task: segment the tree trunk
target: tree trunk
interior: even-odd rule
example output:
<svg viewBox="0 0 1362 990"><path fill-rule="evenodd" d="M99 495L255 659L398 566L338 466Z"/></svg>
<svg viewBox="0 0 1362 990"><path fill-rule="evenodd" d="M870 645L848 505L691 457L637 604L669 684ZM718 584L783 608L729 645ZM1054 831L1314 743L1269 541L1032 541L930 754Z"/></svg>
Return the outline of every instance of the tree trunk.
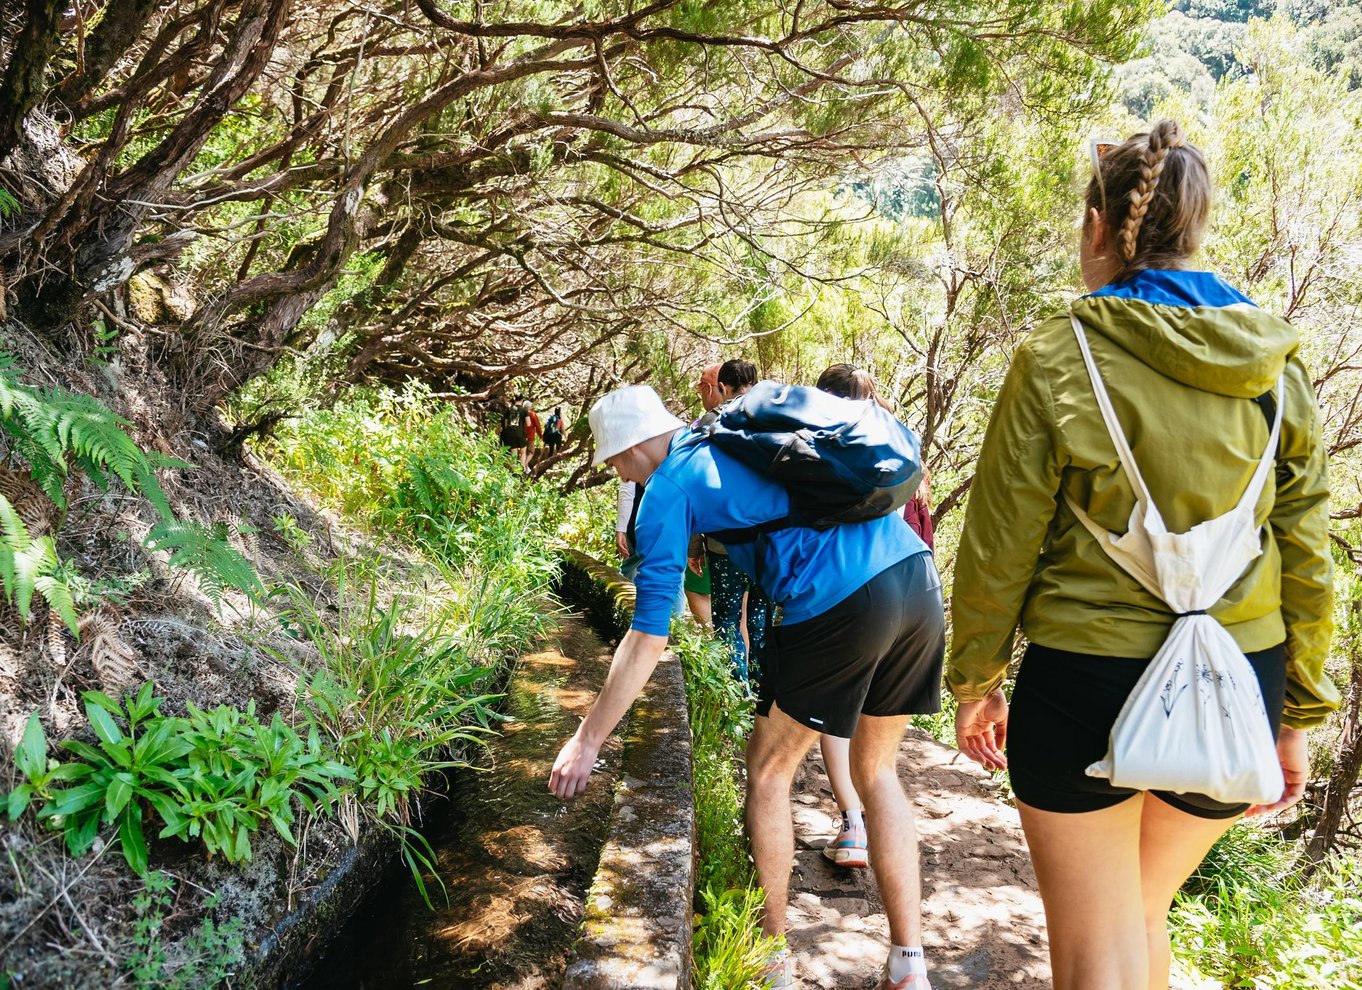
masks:
<svg viewBox="0 0 1362 990"><path fill-rule="evenodd" d="M57 98L71 108L86 96L98 85L127 50L136 42L152 13L158 5L159 0L120 0L115 4L111 2L86 42L83 68L62 81L56 92Z"/></svg>
<svg viewBox="0 0 1362 990"><path fill-rule="evenodd" d="M45 92L44 75L48 64L58 45L60 15L66 5L65 0L29 0L26 25L15 39L10 61L3 81L0 85L0 161L4 160L22 139L22 121Z"/></svg>
<svg viewBox="0 0 1362 990"><path fill-rule="evenodd" d="M1355 654L1347 697L1345 723L1335 754L1334 769L1327 784L1321 814L1305 852L1309 870L1313 870L1333 848L1347 809L1350 797L1362 770L1362 658Z"/></svg>

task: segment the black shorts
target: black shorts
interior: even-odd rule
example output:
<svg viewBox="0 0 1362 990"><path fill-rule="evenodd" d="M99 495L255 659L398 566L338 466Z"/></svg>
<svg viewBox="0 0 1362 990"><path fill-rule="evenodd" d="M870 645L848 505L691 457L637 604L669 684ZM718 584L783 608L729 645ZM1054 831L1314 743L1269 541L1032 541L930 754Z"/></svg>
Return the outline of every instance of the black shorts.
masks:
<svg viewBox="0 0 1362 990"><path fill-rule="evenodd" d="M941 708L941 679L945 645L945 626L940 581L931 553L919 553L892 565L833 607L809 620L773 627L761 657L763 675L757 713L768 716L773 702L797 721L819 732L850 739L860 715L887 716L936 713Z"/></svg>
<svg viewBox="0 0 1362 990"><path fill-rule="evenodd" d="M1022 660L1011 700L1006 747L1012 788L1018 800L1040 810L1064 813L1090 812L1113 806L1138 793L1132 789L1114 787L1107 779L1087 776L1085 768L1105 757L1117 715L1151 660L1076 654L1032 643ZM1279 727L1285 699L1286 650L1284 645L1246 655L1258 678L1274 737ZM1236 818L1248 808L1247 804L1226 805L1203 795L1153 791L1161 800L1189 814L1208 819Z"/></svg>

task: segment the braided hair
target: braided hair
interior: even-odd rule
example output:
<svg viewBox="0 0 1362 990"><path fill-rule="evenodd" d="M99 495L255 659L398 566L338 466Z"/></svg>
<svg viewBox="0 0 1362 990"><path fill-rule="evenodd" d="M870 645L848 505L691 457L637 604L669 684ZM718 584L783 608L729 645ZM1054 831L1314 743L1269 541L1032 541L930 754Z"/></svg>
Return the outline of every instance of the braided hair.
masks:
<svg viewBox="0 0 1362 990"><path fill-rule="evenodd" d="M1101 159L1101 184L1095 176L1089 183L1086 196L1088 209L1102 210L1104 186L1108 226L1114 233L1116 255L1122 265L1121 278L1147 268L1177 266L1196 251L1210 211L1211 185L1205 159L1196 147L1188 143L1180 125L1172 119L1160 120L1149 132L1134 135Z"/></svg>

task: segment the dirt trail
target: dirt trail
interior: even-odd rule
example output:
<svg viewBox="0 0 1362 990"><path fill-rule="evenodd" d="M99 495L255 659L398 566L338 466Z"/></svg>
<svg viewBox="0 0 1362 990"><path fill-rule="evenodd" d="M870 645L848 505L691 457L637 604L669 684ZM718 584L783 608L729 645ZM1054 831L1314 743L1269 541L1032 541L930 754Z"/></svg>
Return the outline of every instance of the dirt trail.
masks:
<svg viewBox="0 0 1362 990"><path fill-rule="evenodd" d="M1042 910L1016 811L997 798L998 785L982 769L921 731L912 730L900 748L898 768L915 808L922 851L924 945L936 990L1047 988L1049 971ZM834 867L820 854L825 841L835 832L838 811L816 746L795 784L796 861L791 901L789 940L798 959L799 985L810 990L856 990L873 986L888 943L887 922L871 872Z"/></svg>

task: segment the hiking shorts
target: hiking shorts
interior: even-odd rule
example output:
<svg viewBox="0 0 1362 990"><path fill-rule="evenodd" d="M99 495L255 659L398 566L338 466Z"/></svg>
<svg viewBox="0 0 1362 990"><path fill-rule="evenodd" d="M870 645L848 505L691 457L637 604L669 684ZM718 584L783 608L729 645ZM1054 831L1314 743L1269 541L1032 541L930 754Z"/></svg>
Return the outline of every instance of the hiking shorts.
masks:
<svg viewBox="0 0 1362 990"><path fill-rule="evenodd" d="M940 580L931 554L924 551L892 565L827 611L801 622L777 625L771 630L761 657L763 673L756 713L768 716L773 702L790 717L818 732L850 739L862 714L880 717L937 713L941 706L941 679L945 646L945 625Z"/></svg>
<svg viewBox="0 0 1362 990"><path fill-rule="evenodd" d="M684 591L705 596L711 594L711 571L707 556L701 574L697 575L687 566L684 571L683 582Z"/></svg>
<svg viewBox="0 0 1362 990"><path fill-rule="evenodd" d="M1106 757L1112 729L1123 705L1152 658L1134 659L1074 653L1031 643L1023 657L1011 700L1006 744L1011 785L1018 800L1039 810L1063 813L1083 813L1111 807L1137 794L1135 789L1114 787L1107 779L1087 776L1086 767ZM1284 706L1286 679L1285 644L1246 655L1259 681L1274 737L1278 731ZM1243 814L1249 804L1225 804L1201 794L1182 794L1157 790L1151 792L1174 808L1204 819L1227 819Z"/></svg>

